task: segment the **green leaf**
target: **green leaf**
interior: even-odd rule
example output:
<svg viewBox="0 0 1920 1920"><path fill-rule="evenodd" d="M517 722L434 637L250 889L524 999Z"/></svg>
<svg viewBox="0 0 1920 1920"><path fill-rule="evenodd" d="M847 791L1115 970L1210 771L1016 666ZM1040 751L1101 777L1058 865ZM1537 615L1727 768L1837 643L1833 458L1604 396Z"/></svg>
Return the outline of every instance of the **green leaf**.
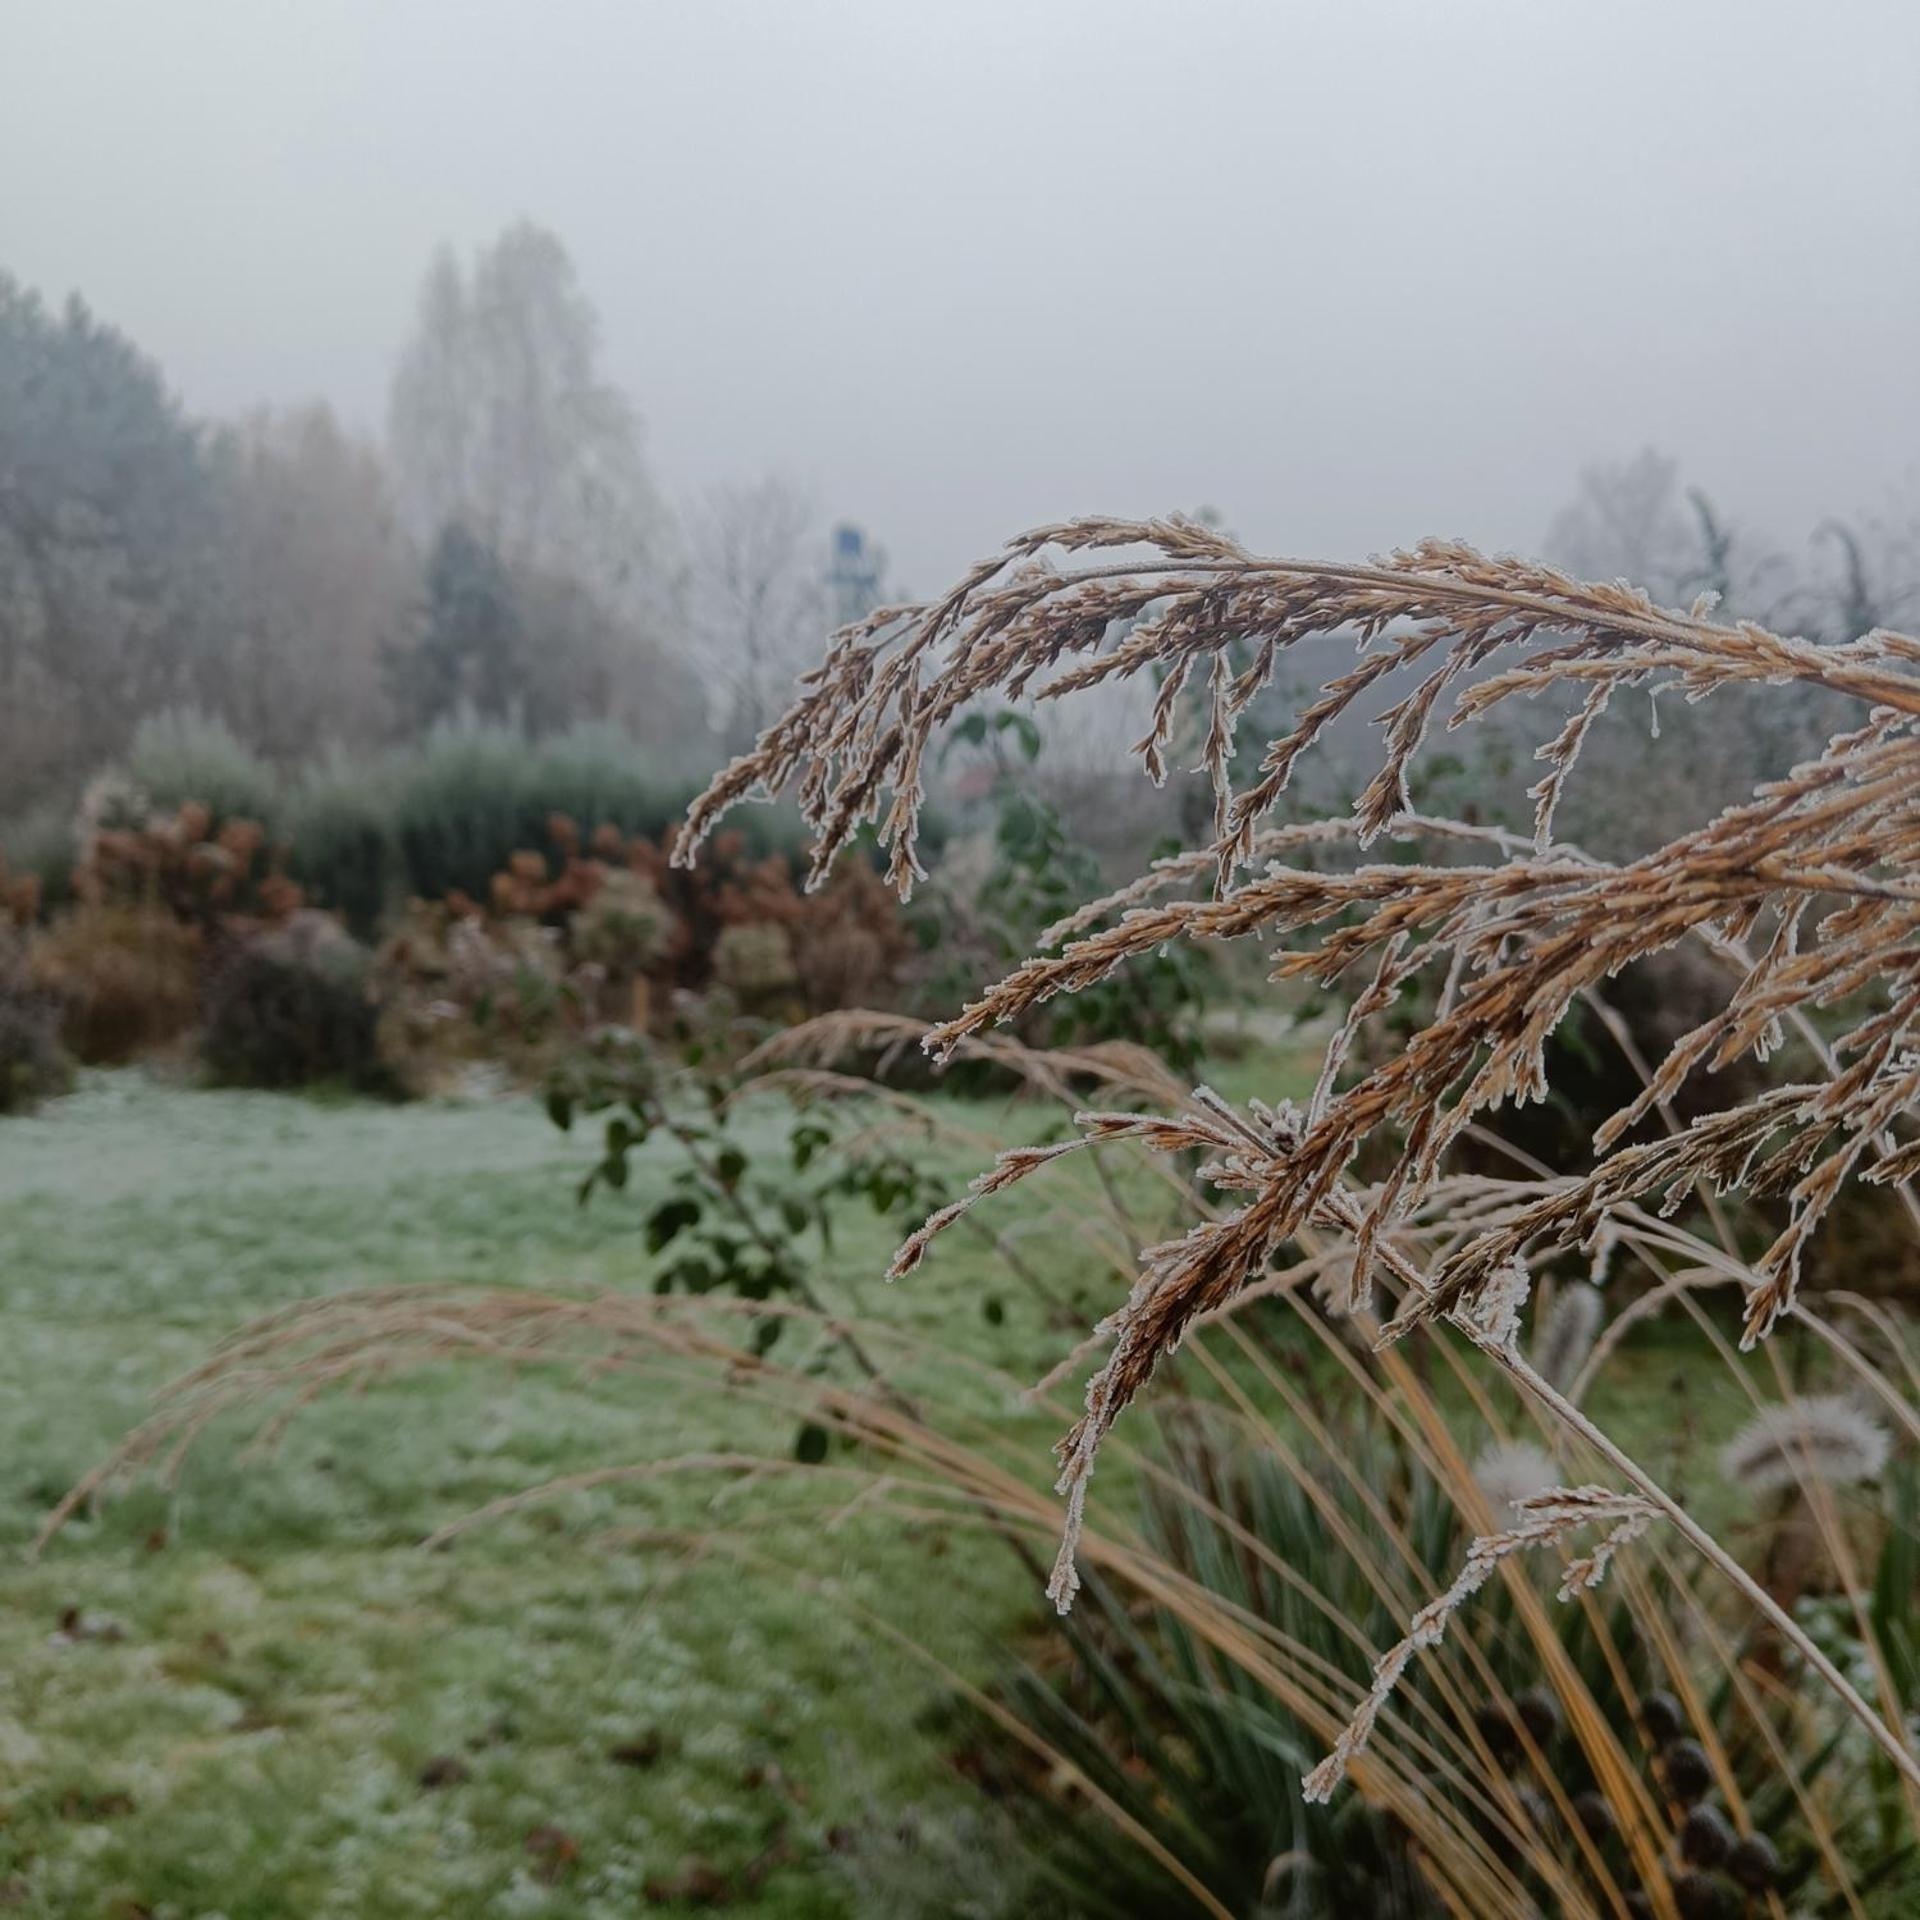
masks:
<svg viewBox="0 0 1920 1920"><path fill-rule="evenodd" d="M646 1239L649 1251L657 1253L663 1249L683 1230L696 1224L701 1217L702 1210L698 1202L688 1197L676 1197L661 1203L649 1217L646 1228Z"/></svg>
<svg viewBox="0 0 1920 1920"><path fill-rule="evenodd" d="M1025 759L1030 763L1038 759L1042 745L1041 734L1035 721L1027 714L1011 709L996 714L994 721L996 731L1004 733L1013 731Z"/></svg>

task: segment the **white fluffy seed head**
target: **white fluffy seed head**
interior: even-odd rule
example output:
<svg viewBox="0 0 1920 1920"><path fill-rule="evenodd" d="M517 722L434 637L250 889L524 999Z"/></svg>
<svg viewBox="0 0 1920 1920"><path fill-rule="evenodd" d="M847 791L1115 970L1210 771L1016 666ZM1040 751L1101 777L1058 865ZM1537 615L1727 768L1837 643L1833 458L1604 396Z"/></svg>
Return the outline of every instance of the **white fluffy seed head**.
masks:
<svg viewBox="0 0 1920 1920"><path fill-rule="evenodd" d="M1890 1445L1886 1431L1855 1403L1841 1396L1806 1396L1761 1408L1721 1452L1721 1468L1726 1479L1754 1494L1785 1491L1811 1475L1834 1487L1875 1479L1886 1463Z"/></svg>
<svg viewBox="0 0 1920 1920"><path fill-rule="evenodd" d="M1590 1284L1576 1282L1560 1286L1551 1309L1535 1336L1532 1359L1535 1369L1554 1387L1564 1391L1579 1374L1593 1348L1605 1313L1599 1290Z"/></svg>
<svg viewBox="0 0 1920 1920"><path fill-rule="evenodd" d="M1506 1525L1519 1503L1558 1484L1562 1476L1549 1455L1538 1445L1523 1441L1492 1443L1481 1452L1472 1466L1475 1482L1498 1524Z"/></svg>

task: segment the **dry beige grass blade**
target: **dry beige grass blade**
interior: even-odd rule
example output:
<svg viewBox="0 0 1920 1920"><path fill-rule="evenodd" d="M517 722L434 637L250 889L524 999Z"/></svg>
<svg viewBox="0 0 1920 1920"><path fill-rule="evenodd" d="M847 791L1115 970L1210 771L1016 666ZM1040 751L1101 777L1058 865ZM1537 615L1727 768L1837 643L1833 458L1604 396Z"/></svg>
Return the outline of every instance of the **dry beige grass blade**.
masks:
<svg viewBox="0 0 1920 1920"><path fill-rule="evenodd" d="M1033 1047L1005 1035L983 1035L956 1049L955 1058L1001 1068L1038 1092L1071 1106L1080 1096L1077 1089L1088 1083L1116 1095L1178 1106L1188 1090L1148 1047L1113 1039L1077 1046ZM848 1061L869 1060L871 1074L884 1075L906 1050L926 1047L932 1026L906 1014L857 1008L823 1014L778 1031L753 1050L742 1063L742 1071L752 1075L797 1065L832 1069Z"/></svg>

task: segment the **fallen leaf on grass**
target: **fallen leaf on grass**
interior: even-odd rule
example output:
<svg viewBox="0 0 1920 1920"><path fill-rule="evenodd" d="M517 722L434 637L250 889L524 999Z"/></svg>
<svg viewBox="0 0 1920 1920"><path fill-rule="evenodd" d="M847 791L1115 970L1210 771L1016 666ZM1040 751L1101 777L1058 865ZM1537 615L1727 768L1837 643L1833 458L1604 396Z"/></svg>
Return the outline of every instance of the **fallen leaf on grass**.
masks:
<svg viewBox="0 0 1920 1920"><path fill-rule="evenodd" d="M579 1843L559 1826L547 1825L533 1829L527 1836L524 1849L535 1859L537 1876L547 1885L556 1885L569 1874L579 1859Z"/></svg>

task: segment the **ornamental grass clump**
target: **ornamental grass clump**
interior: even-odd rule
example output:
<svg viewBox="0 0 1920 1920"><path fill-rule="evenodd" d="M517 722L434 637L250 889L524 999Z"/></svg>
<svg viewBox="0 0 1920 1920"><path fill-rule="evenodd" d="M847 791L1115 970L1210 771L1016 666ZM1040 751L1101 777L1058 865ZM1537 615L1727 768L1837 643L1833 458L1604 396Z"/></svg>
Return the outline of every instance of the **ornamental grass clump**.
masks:
<svg viewBox="0 0 1920 1920"><path fill-rule="evenodd" d="M1156 784L1192 708L1213 808L1204 841L1058 929L1064 943L1029 957L927 1037L936 1058L1053 996L1081 991L1171 942L1271 941L1275 982L1350 983L1351 1003L1308 1105L1236 1108L1201 1088L1175 1113L1086 1112L1077 1141L1008 1153L901 1248L898 1277L967 1209L1082 1147L1132 1140L1161 1155L1198 1155L1230 1206L1143 1250L1131 1294L1096 1330L1105 1351L1058 1452L1068 1517L1049 1592L1070 1606L1091 1470L1116 1422L1197 1322L1230 1306L1302 1234L1321 1229L1352 1240L1344 1305L1391 1296L1382 1343L1449 1324L1623 1483L1548 1489L1516 1530L1478 1540L1459 1584L1417 1616L1313 1788L1330 1788L1413 1649L1429 1642L1509 1541L1556 1543L1580 1514L1603 1528L1593 1567L1656 1520L1677 1531L1742 1591L1918 1788L1920 1765L1907 1741L1703 1526L1523 1355L1519 1339L1534 1270L1611 1235L1624 1217L1671 1218L1689 1199L1742 1193L1785 1208L1770 1244L1742 1265L1746 1348L1810 1309L1799 1300L1804 1251L1849 1180L1901 1186L1920 1170L1920 1047L1920 640L1883 631L1833 646L1712 619L1711 601L1665 610L1633 586L1583 583L1550 568L1433 539L1365 566L1261 558L1213 529L1179 519L1069 521L1021 535L936 602L883 608L839 633L786 712L695 801L674 856L684 862L738 801L793 793L813 835L816 882L861 828L873 827L903 899L917 882L928 751L941 729L979 700L1058 700L1131 680L1153 687L1152 721L1134 751ZM1690 940L1727 966L1727 995L1596 1129L1589 1171L1508 1183L1502 1203L1433 1252L1404 1231L1450 1175L1450 1154L1487 1113L1548 1098L1546 1044L1575 1003L1627 968ZM1602 860L1554 838L1555 810L1590 732L1613 701L1635 690L1687 699L1833 695L1853 716L1817 754L1634 859ZM1380 697L1381 755L1346 824L1361 853L1405 830L1414 764L1433 722L1468 724L1524 697L1544 697L1532 840L1445 865L1403 856L1324 871L1300 862L1276 813L1302 756ZM1634 1136L1695 1075L1779 1050L1792 1029L1818 1069L1650 1139ZM1355 659L1249 754L1237 738L1288 650L1328 635L1351 640ZM1389 1058L1354 1065L1359 1025L1418 987L1430 994L1420 1024ZM1362 1150L1388 1170L1362 1186Z"/></svg>

